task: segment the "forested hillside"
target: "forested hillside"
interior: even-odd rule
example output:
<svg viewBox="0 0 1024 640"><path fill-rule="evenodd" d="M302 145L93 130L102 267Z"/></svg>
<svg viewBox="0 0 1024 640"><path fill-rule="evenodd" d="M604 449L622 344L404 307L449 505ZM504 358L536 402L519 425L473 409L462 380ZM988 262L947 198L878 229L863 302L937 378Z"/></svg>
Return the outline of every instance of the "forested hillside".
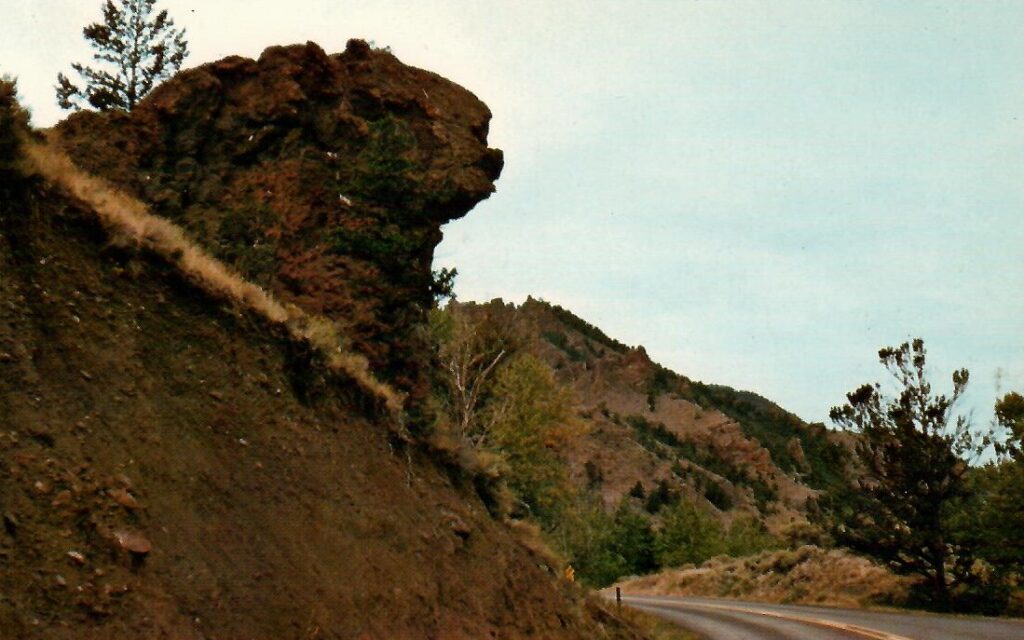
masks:
<svg viewBox="0 0 1024 640"><path fill-rule="evenodd" d="M818 541L821 532L806 520L806 504L838 476L846 448L821 425L810 425L757 395L694 381L651 361L642 347L627 347L563 308L530 298L519 307L498 300L483 304L453 302L435 314L434 328L440 342L439 395L449 417L437 429L477 454L498 455L512 491L511 514L536 521L585 581L601 586L621 576L705 559L720 553L743 554L803 541Z"/></svg>

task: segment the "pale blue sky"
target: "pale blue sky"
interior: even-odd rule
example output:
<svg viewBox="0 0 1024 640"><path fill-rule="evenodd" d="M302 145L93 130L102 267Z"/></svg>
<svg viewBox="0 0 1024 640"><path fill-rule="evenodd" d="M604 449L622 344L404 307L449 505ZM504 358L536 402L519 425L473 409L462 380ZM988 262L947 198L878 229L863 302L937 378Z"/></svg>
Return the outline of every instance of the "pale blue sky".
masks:
<svg viewBox="0 0 1024 640"><path fill-rule="evenodd" d="M402 61L441 73L477 93L494 111L491 142L506 151L506 168L493 198L447 229L437 264L458 267L460 298L521 300L529 294L566 306L624 342L644 345L655 359L691 377L757 391L804 417L818 421L857 384L882 377L874 356L877 348L917 336L925 338L944 389L953 366L968 366L974 379L971 404L986 422L1000 373L1002 390L1024 389L1024 183L1024 2L684 2L360 2L300 0L165 0L174 18L189 29L193 65L235 53L255 56L267 45L313 40L337 52L351 36L390 46ZM79 28L99 16L100 0L0 0L0 71L15 74L39 125L55 122L52 85L57 72L89 55Z"/></svg>

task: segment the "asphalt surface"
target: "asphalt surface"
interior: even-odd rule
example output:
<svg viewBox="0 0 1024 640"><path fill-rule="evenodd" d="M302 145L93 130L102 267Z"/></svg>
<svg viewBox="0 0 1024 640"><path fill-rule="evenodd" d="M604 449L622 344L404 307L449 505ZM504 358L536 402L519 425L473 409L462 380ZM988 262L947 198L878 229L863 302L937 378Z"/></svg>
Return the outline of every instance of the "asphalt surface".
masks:
<svg viewBox="0 0 1024 640"><path fill-rule="evenodd" d="M710 640L889 640L1024 640L1024 621L991 618L913 613L897 613L792 605L781 605L721 599L663 596L634 596L623 594L623 604L672 621Z"/></svg>

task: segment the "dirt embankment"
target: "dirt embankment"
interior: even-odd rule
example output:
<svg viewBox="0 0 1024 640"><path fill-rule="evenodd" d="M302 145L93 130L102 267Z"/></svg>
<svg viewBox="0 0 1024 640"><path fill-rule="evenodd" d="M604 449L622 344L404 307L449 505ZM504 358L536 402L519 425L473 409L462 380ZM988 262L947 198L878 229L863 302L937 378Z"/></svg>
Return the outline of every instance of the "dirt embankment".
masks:
<svg viewBox="0 0 1024 640"><path fill-rule="evenodd" d="M0 209L0 638L119 638L634 638L492 519L482 503L444 471L393 437L373 393L328 366L309 342L231 299L198 286L175 262L134 239L112 235L92 206L59 183L26 174L30 165L2 138L3 197ZM159 92L134 115L82 115L63 126L68 147L102 166L138 197L155 196L143 183L162 182L159 192L183 194L206 179L212 228L224 225L211 204L245 193L229 187L257 175L241 158L220 158L213 150L232 146L218 137L237 130L225 120L194 124L203 100L241 111L243 95L279 104L269 69L282 66L281 87L294 87L308 73L368 64L373 73L375 54L356 45L344 56L325 56L312 46L272 50L258 62L234 59L189 73L178 85L202 87L213 79L257 83L244 94L211 85L208 94ZM271 275L257 282L312 309L310 289L284 287L278 267L296 256L277 245ZM452 175L453 192L485 195L490 187L470 165L491 155L479 144L480 155ZM177 133L191 130L203 148L176 160L146 144L174 146ZM286 132L275 143L284 164L307 162ZM202 210L183 206L175 218L203 237ZM262 174L299 197L300 189L275 172L267 150ZM12 122L10 101L0 104L0 139ZM419 77L453 88L425 72L392 70L395 79ZM207 245L246 274L245 265L225 254L227 244ZM372 346L378 335L367 328L354 343ZM379 100L389 95L388 74L381 74ZM124 165L114 161L119 144L127 151ZM343 278L337 286L349 292L355 280ZM385 277L380 291L401 289ZM302 245L301 232L292 230L291 242ZM223 169L226 187L212 184ZM313 206L298 217L321 215ZM313 129L297 126L299 140ZM153 212L174 210L164 201ZM399 65L388 55L379 65ZM257 80L273 85L260 93ZM384 327L387 314L372 316Z"/></svg>

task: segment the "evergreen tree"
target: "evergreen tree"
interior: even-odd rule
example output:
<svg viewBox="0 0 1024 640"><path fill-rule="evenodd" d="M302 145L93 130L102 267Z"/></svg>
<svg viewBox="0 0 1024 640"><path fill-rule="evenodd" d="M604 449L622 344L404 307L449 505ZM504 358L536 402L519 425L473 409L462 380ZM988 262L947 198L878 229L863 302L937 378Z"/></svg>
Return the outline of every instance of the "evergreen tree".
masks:
<svg viewBox="0 0 1024 640"><path fill-rule="evenodd" d="M17 84L15 79L0 75L0 185L6 186L9 182L13 183L15 174L19 173L17 165L21 146L23 142L23 136L29 131L28 120L28 114L20 105L17 98Z"/></svg>
<svg viewBox="0 0 1024 640"><path fill-rule="evenodd" d="M920 575L924 580L925 603L939 609L949 608L951 590L970 581L975 550L970 542L956 535L955 520L969 493L965 478L969 459L978 455L989 440L977 437L966 418L954 415L954 406L969 380L966 368L952 373L953 395L934 394L926 378L924 342L919 339L899 347L880 349L879 359L895 378L900 390L897 398L886 397L880 384L866 385L847 395L848 403L832 409L829 417L838 425L858 434L855 466L849 475L857 479L836 489L823 503L826 523L839 543L884 562L899 573Z"/></svg>
<svg viewBox="0 0 1024 640"><path fill-rule="evenodd" d="M1024 464L1024 396L1015 392L1009 392L995 404L995 412L997 423L1004 430L1005 440L997 445L997 451L1002 454L1007 455Z"/></svg>
<svg viewBox="0 0 1024 640"><path fill-rule="evenodd" d="M646 497L646 493L642 481L638 480L633 486L628 493L629 496L642 500Z"/></svg>
<svg viewBox="0 0 1024 640"><path fill-rule="evenodd" d="M1024 574L1024 450L1021 445L1024 438L1024 396L1012 391L995 403L995 414L998 425L1005 430L1006 440L996 445L1002 459L975 471L972 480L977 489L976 508L964 515L970 529L976 530L982 556L994 566L998 572L1019 585Z"/></svg>
<svg viewBox="0 0 1024 640"><path fill-rule="evenodd" d="M103 22L87 25L83 30L84 37L96 51L92 58L102 65L95 68L76 63L71 65L81 78L84 87L78 86L62 73L58 75L56 90L58 104L65 109L81 109L79 102L83 97L90 106L102 111L113 109L131 110L157 83L179 70L188 53L184 30L177 30L165 9L154 15L156 0L108 0L103 7Z"/></svg>
<svg viewBox="0 0 1024 640"><path fill-rule="evenodd" d="M679 494L673 491L665 479L660 479L655 489L648 494L645 504L645 509L650 513L654 514L661 510L664 506L673 504L679 500Z"/></svg>

